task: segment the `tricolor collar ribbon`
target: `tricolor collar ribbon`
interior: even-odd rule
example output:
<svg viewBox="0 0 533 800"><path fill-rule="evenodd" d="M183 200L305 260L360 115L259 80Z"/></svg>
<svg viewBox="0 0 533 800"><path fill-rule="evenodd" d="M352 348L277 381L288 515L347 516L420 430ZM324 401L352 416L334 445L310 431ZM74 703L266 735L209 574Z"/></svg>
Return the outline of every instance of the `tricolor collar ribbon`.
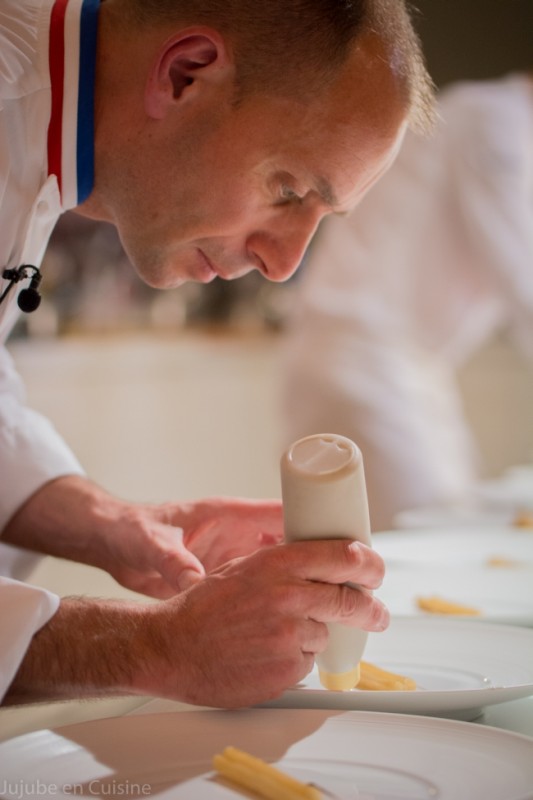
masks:
<svg viewBox="0 0 533 800"><path fill-rule="evenodd" d="M55 175L59 186L62 208L66 210L75 207L84 201L92 191L94 179L94 98L97 28L99 0L55 0L51 13L49 57L51 88L51 114L48 131L48 175Z"/></svg>

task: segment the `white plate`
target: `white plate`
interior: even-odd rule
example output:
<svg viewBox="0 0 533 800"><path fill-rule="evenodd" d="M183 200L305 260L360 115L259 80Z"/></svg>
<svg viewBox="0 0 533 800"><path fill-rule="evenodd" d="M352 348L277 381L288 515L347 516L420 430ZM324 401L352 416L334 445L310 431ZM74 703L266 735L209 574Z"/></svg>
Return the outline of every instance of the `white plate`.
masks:
<svg viewBox="0 0 533 800"><path fill-rule="evenodd" d="M510 510L514 512L522 510L533 510L533 465L528 465L512 467L499 478L480 482L474 489L473 494L478 498L488 507Z"/></svg>
<svg viewBox="0 0 533 800"><path fill-rule="evenodd" d="M52 731L38 731L0 745L2 768L0 791L6 800L37 796L62 799L76 797L156 797L160 800L218 800L253 796L216 780L211 768L211 757L230 743L277 765L302 780L315 782L346 800L523 800L533 797L533 738L468 723L411 716L338 711L253 709L235 712L199 711L99 720Z"/></svg>
<svg viewBox="0 0 533 800"><path fill-rule="evenodd" d="M407 529L417 528L452 527L461 527L470 526L479 528L483 526L508 526L512 525L516 513L505 509L487 508L481 504L466 502L465 503L450 504L439 506L423 506L405 510L397 513L394 518L394 528Z"/></svg>
<svg viewBox="0 0 533 800"><path fill-rule="evenodd" d="M457 617L444 616L444 618L467 619L479 622L533 627L533 571L528 569L496 568L468 568L454 569L452 573L449 567L437 567L430 565L423 568L408 568L389 566L382 586L376 593L385 603L393 615L411 616L423 619L434 619L443 617L420 610L417 605L417 598L436 595L450 601L469 606L479 611L479 615L468 615Z"/></svg>
<svg viewBox="0 0 533 800"><path fill-rule="evenodd" d="M385 669L411 677L417 682L417 691L364 691L332 692L321 687L316 669L311 672L302 683L266 705L273 707L325 708L436 715L464 719L473 719L481 713L482 707L533 695L533 631L508 626L480 625L471 621L443 618L437 620L393 618L390 627L383 633L369 635L364 659Z"/></svg>
<svg viewBox="0 0 533 800"><path fill-rule="evenodd" d="M533 626L533 530L504 527L464 528L442 528L391 531L375 534L373 538L374 547L383 557L387 566L386 576L379 593L393 614L428 615L416 609L417 596L435 594L459 604L473 606L482 613L471 618L477 621L516 625ZM499 559L499 566L493 562Z"/></svg>
<svg viewBox="0 0 533 800"><path fill-rule="evenodd" d="M517 568L531 569L530 575L533 583L533 529L519 529L511 527L465 527L451 526L449 527L408 530L398 530L376 533L373 537L373 546L384 558L388 566L420 566L425 568L429 565L438 567L447 566L456 569L462 567L486 568L489 560L496 557L505 558L515 563Z"/></svg>
<svg viewBox="0 0 533 800"><path fill-rule="evenodd" d="M464 499L451 503L407 509L396 514L394 520L394 528L409 528L455 526L475 526L512 525L517 513L533 510L533 465L511 467L500 478L479 482Z"/></svg>

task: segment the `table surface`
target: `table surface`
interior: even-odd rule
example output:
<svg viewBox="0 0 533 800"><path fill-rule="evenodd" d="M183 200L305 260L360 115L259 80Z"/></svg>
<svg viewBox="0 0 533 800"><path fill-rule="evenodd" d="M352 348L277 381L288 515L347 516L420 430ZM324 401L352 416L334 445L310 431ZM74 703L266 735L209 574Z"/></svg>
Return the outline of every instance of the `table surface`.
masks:
<svg viewBox="0 0 533 800"><path fill-rule="evenodd" d="M278 421L273 414L277 390L280 339L272 336L220 337L193 334L177 337L121 337L105 341L86 339L12 343L11 350L28 389L32 405L50 418L65 436L92 477L117 495L139 497L158 503L174 497L177 485L183 497L205 496L207 486L210 493L273 497L279 490L277 437ZM186 705L153 701L139 696L91 701L73 701L27 707L0 709L0 742L33 731L148 710L191 709ZM533 736L533 697L487 708L476 724L489 725ZM98 584L96 575L84 566L69 563L61 577L63 594L81 593L112 597L113 582ZM255 446L238 448L228 470L221 470L210 456L214 441L218 452L234 452L233 425L219 425L220 420L234 419L237 407L243 442L253 441ZM151 471L132 469L132 459L128 457L132 425L142 438L140 446ZM161 459L161 441L171 453L174 440L197 459L181 468L177 459ZM101 408L98 432L81 423L104 392L107 404ZM209 394L216 388L219 414L199 417L196 410ZM58 575L46 560L38 584L56 590ZM492 473L499 471L500 458L511 464L522 458L513 451L500 452L503 443L498 437L498 463L491 466ZM146 403L157 397L160 413L146 420ZM482 405L493 430L495 413L483 401ZM524 425L515 425L516 430L523 446ZM491 363L485 374L493 376L495 362ZM243 418L242 407L254 410ZM58 404L58 385L64 402ZM59 561L53 566L60 571L64 563ZM175 415L176 401L183 413ZM256 426L259 413L264 424ZM529 420L531 404L525 404ZM498 353L496 367L502 363ZM205 368L198 372L199 361ZM126 403L128 415L122 413Z"/></svg>
<svg viewBox="0 0 533 800"><path fill-rule="evenodd" d="M47 704L35 706L0 709L0 742L37 730L56 728L66 725L115 716L123 716L129 714L163 713L178 711L205 710L204 707L193 706L183 703L143 697L124 697L101 700ZM482 715L471 723L491 726L533 737L533 696L522 699L490 706L485 708Z"/></svg>

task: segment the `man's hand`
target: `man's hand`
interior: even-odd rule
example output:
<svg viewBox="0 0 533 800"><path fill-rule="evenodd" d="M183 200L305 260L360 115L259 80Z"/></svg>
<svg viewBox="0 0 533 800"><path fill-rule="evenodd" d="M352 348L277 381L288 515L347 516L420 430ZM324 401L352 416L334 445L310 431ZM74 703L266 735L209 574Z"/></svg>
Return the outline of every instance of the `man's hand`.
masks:
<svg viewBox="0 0 533 800"><path fill-rule="evenodd" d="M59 611L36 635L8 693L6 703L34 702L38 700L133 693L153 695L215 707L238 707L268 701L305 677L312 667L314 656L327 645L327 622L337 622L379 632L388 625L388 612L368 590L379 587L383 574L383 563L378 554L363 544L330 539L262 548L249 557L235 559L207 575L205 579L169 600L151 604L71 598L62 601ZM344 585L348 580L364 588L357 589Z"/></svg>
<svg viewBox="0 0 533 800"><path fill-rule="evenodd" d="M176 506L169 505L161 508L167 509L169 522L180 526L184 532L184 542L189 550L198 557L208 572L234 558L249 555L264 546L283 542L283 518L281 500L252 500L240 498L209 498L192 503L187 503Z"/></svg>
<svg viewBox="0 0 533 800"><path fill-rule="evenodd" d="M281 541L283 528L281 503L277 501L260 501L232 498L211 498L194 502L156 506L131 505L119 508L112 535L106 538L108 554L101 565L121 584L155 597L163 598L171 596L201 580L205 573L236 557L247 556L261 547Z"/></svg>
<svg viewBox="0 0 533 800"><path fill-rule="evenodd" d="M220 498L180 504L148 505L128 503L113 497L87 479L76 476L67 476L50 482L33 495L8 523L2 537L4 541L42 553L84 563L104 569L126 588L162 599L170 597L202 579L206 573L233 557L247 555L264 545L282 540L282 519L281 504L276 501L256 501Z"/></svg>
<svg viewBox="0 0 533 800"><path fill-rule="evenodd" d="M204 581L153 611L150 629L158 644L157 652L161 658L160 669L156 672L167 696L197 704L230 707L250 705L276 698L286 689L302 680L312 668L315 655L325 649L328 639L326 623L337 622L371 631L382 631L388 626L389 616L385 606L368 591L381 585L384 569L382 559L376 552L360 543L336 540L300 542L263 549L246 558L233 560L208 575ZM147 672L140 683L146 693L159 691L152 674ZM175 641L164 635L167 630L177 631ZM184 660L187 666L184 672L175 667ZM344 584L349 581L363 588L356 589Z"/></svg>

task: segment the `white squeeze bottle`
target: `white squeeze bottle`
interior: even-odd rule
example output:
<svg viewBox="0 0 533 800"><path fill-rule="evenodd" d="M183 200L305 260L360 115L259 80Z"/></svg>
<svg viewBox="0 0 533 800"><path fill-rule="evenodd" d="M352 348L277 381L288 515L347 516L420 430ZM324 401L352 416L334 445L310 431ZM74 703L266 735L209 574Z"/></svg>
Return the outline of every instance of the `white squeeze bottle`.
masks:
<svg viewBox="0 0 533 800"><path fill-rule="evenodd" d="M290 542L299 540L345 538L371 545L369 513L362 456L358 447L348 438L334 434L317 434L298 440L288 448L281 458L281 480L284 515L285 541ZM352 689L359 680L359 664L366 644L367 632L336 623L328 624L329 642L325 651L316 657L320 680L325 689L340 691Z"/></svg>

